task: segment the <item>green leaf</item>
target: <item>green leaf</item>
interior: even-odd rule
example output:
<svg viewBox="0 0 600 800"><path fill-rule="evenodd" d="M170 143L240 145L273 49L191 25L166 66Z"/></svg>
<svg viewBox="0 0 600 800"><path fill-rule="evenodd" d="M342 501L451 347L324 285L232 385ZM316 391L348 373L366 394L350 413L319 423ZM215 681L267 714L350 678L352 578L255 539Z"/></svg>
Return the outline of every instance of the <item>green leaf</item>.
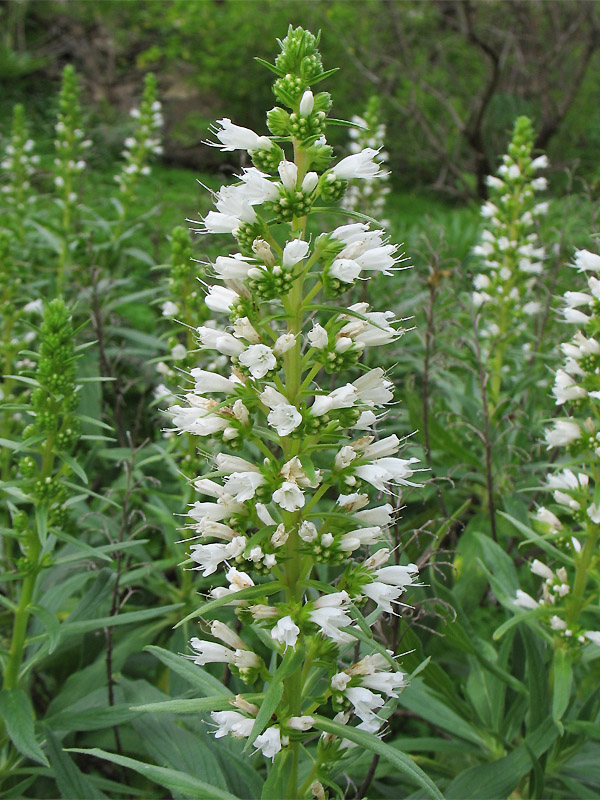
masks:
<svg viewBox="0 0 600 800"><path fill-rule="evenodd" d="M44 505L39 504L35 508L35 515L37 532L42 548L45 544L47 539L48 525L48 508Z"/></svg>
<svg viewBox="0 0 600 800"><path fill-rule="evenodd" d="M118 725L134 719L136 714L126 703L103 707L95 706L81 710L72 711L68 709L45 719L45 724L55 731L67 732L100 730Z"/></svg>
<svg viewBox="0 0 600 800"><path fill-rule="evenodd" d="M264 584L249 587L233 594L229 594L217 599L208 602L204 604L198 609L188 615L177 624L175 628L179 627L190 620L199 616L206 617L215 610L235 600L244 600L253 599L257 597L268 596L282 590L282 585L280 581L275 581Z"/></svg>
<svg viewBox="0 0 600 800"><path fill-rule="evenodd" d="M553 684L552 717L555 722L559 724L562 717L568 706L571 694L573 676L571 658L569 652L559 648L554 652L553 669L554 677Z"/></svg>
<svg viewBox="0 0 600 800"><path fill-rule="evenodd" d="M200 698L192 698L188 699L182 698L130 707L132 711L141 712L166 712L180 714L196 714L202 712L208 712L224 710L230 710L235 696L230 694L229 696L212 696ZM244 699L253 703L259 703L263 700L265 695L261 693L257 694L244 694Z"/></svg>
<svg viewBox="0 0 600 800"><path fill-rule="evenodd" d="M516 610L515 614L496 629L493 634L493 639L498 640L511 629L522 622L526 622L537 618L544 615L548 611L543 607L522 611Z"/></svg>
<svg viewBox="0 0 600 800"><path fill-rule="evenodd" d="M65 462L73 472L81 479L83 483L88 484L88 479L86 474L83 469L73 457L63 452L58 452L58 455L64 463Z"/></svg>
<svg viewBox="0 0 600 800"><path fill-rule="evenodd" d="M261 796L261 800L280 800L285 797L287 785L290 773L290 764L293 754L290 748L284 748L275 758L274 763L269 772L267 779L264 784Z"/></svg>
<svg viewBox="0 0 600 800"><path fill-rule="evenodd" d="M387 760L415 784L427 792L428 796L440 800L444 800L443 795L431 780L413 761L410 757L387 744L374 735L356 728L338 723L316 714L314 727L321 730L349 740L370 751L378 754Z"/></svg>
<svg viewBox="0 0 600 800"><path fill-rule="evenodd" d="M50 763L61 797L70 800L79 800L83 798L94 800L98 798L105 798L104 794L98 790L78 768L71 757L63 750L59 741L50 729L45 727L45 735Z"/></svg>
<svg viewBox="0 0 600 800"><path fill-rule="evenodd" d="M16 749L25 756L47 767L51 766L35 737L34 726L35 719L33 709L27 694L21 689L5 689L0 692L0 714L8 734Z"/></svg>
<svg viewBox="0 0 600 800"><path fill-rule="evenodd" d="M283 683L278 676L279 671L284 667L287 667L286 661L287 653L278 669L273 676L268 688L265 693L264 699L261 705L248 740L244 748L244 753L252 747L254 741L265 729L274 712L277 708L281 700L283 693ZM288 650L288 653L294 655L293 650Z"/></svg>
<svg viewBox="0 0 600 800"><path fill-rule="evenodd" d="M146 763L130 758L107 752L98 748L84 749L70 747L69 752L76 752L101 758L124 767L132 769L146 778L166 788L174 794L207 800L240 800L232 794L184 773Z"/></svg>
<svg viewBox="0 0 600 800"><path fill-rule="evenodd" d="M144 648L162 662L165 666L185 679L189 684L208 696L218 694L229 699L231 692L217 679L199 666L194 664L189 660L157 646L151 645Z"/></svg>
<svg viewBox="0 0 600 800"><path fill-rule="evenodd" d="M531 768L531 758L527 748L538 759L551 747L559 733L557 728L545 721L534 733L525 740L527 749L524 743L515 748L510 754L496 761L469 768L453 779L444 793L449 800L495 800L508 797Z"/></svg>
<svg viewBox="0 0 600 800"><path fill-rule="evenodd" d="M45 627L48 637L48 653L52 653L55 649L60 639L60 625L56 615L52 613L47 609L42 606L36 605L32 605L30 608L31 612L38 618Z"/></svg>
<svg viewBox="0 0 600 800"><path fill-rule="evenodd" d="M424 684L421 679L417 679L408 685L399 696L399 704L431 723L437 729L443 729L455 736L477 745L485 752L490 750L492 743L486 733L480 730L447 706L443 700L434 694L432 690Z"/></svg>
<svg viewBox="0 0 600 800"><path fill-rule="evenodd" d="M283 77L284 73L274 65L267 61L259 57L254 57L254 60L272 72L279 77Z"/></svg>

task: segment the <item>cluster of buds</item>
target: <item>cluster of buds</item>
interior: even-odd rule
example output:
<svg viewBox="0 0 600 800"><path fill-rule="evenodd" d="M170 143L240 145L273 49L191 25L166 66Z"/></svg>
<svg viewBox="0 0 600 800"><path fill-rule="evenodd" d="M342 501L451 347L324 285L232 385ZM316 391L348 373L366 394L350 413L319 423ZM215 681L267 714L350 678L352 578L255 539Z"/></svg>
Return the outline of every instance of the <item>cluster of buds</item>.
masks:
<svg viewBox="0 0 600 800"><path fill-rule="evenodd" d="M34 173L39 162L39 156L34 154L34 141L29 136L26 123L23 105L19 104L14 107L11 135L6 147L0 165L5 174L5 179L2 186L2 196L7 205L7 212L13 219L13 228L23 231L19 221L23 219L28 206L34 201L35 196L31 191L31 185L30 178Z"/></svg>
<svg viewBox="0 0 600 800"><path fill-rule="evenodd" d="M351 138L348 149L351 154L358 154L366 148L371 148L377 152L376 159L381 166L388 160L388 154L385 150L386 125L381 121L380 100L377 96L372 96L369 100L363 116L354 115L351 121L355 127L350 130L349 134ZM362 213L380 220L384 227L389 226L389 222L384 218L386 201L390 188L388 184L387 175L383 174L376 179L367 179L360 181L352 181L345 196L342 200L341 204L343 208L349 211Z"/></svg>
<svg viewBox="0 0 600 800"><path fill-rule="evenodd" d="M222 118L213 131L222 150L246 150L255 164L214 195L216 209L205 216L198 230L203 233L229 233L237 240L237 253L217 257L211 269L216 283L207 290L206 306L220 316L219 324L196 329L200 346L228 359L220 375L198 367L190 371L195 386L170 409L175 431L218 441L211 469L193 482L200 497L190 506L190 566L206 576L224 574L225 580L210 591L212 612L198 610L205 619L232 610L246 626L237 635L229 624L213 622L209 633L219 642L194 638L191 643L195 663L224 662L241 681L278 683L285 673L281 701L264 721L258 707L241 701L235 711L213 712L218 735L245 738L270 759L289 747L297 764L299 743L315 736L315 713L326 713L347 724L356 718L361 729L375 734L386 722L381 707L405 682L393 656L374 641L360 609L368 604L374 613L398 613L402 595L418 576L416 564L391 564L388 529L394 518L394 505L386 500L414 484L414 458L398 457L402 442L394 433L378 440L375 427L393 397L392 385L383 369L358 366L365 348L398 340L404 331L392 311L372 311L366 301L340 310L339 302L324 302L374 273L393 274L399 260L383 231L358 222L316 236L310 215L314 202L340 198L352 179L371 179L381 174L376 151L369 147L332 165L332 151L325 138L324 93L314 95L310 86L324 77L315 36L301 29L290 29L275 65L275 95L287 108L273 108L266 117L272 137L259 135ZM342 739L323 736L317 756L323 776L342 749ZM320 385L318 377L352 367L356 371L333 388ZM255 651L257 635L272 652L268 658ZM360 640L367 643L360 660L354 654Z"/></svg>
<svg viewBox="0 0 600 800"><path fill-rule="evenodd" d="M149 163L152 156L162 154L163 150L160 137L160 130L164 123L161 104L157 97L157 82L154 73L148 73L145 77L143 94L140 106L132 109L130 114L135 126L132 135L125 139L123 155L125 162L119 174L114 176L125 199L130 200L134 192L140 177L149 175L151 171Z"/></svg>
<svg viewBox="0 0 600 800"><path fill-rule="evenodd" d="M18 468L23 479L21 485L23 491L35 505L47 508L49 524L63 527L69 519L65 504L69 491L63 479L71 474L71 454L79 439L79 422L75 412L79 402L76 382L76 357L74 349L74 333L68 309L62 300L56 299L44 308L40 332L40 349L36 357L37 365L29 377L29 383L34 382L27 413L32 417L32 422L23 430L24 445L21 450L27 452L19 459Z"/></svg>
<svg viewBox="0 0 600 800"><path fill-rule="evenodd" d="M201 281L203 272L192 258L192 244L187 230L180 225L173 229L171 236L171 259L168 283L168 298L161 303L162 318L171 321L168 343L170 351L170 362L160 361L156 369L162 377L170 383L179 382L180 371L188 371L196 364L196 355L195 328L203 318L207 318L210 313L205 304ZM158 394L166 396L172 393L167 387L159 387ZM186 328L182 332L182 324Z"/></svg>
<svg viewBox="0 0 600 800"><path fill-rule="evenodd" d="M536 219L548 211L548 202L537 202L536 193L546 189L547 181L545 177L536 177L537 171L549 166L545 154L532 159L534 137L530 119L521 116L516 121L512 140L496 175L487 177L490 199L482 206L481 213L485 223L480 243L472 250L484 270L475 276L472 302L476 309L482 308L479 326L480 336L488 339L490 354L494 348L503 352L511 344L517 343L528 323L527 318L537 314L542 309L534 289L544 268L545 251L539 243L536 231Z"/></svg>
<svg viewBox="0 0 600 800"><path fill-rule="evenodd" d="M590 605L591 593L597 597L597 589L589 574L594 568L595 552L600 532L600 503L597 498L597 475L600 456L600 427L598 423L600 397L600 281L596 276L600 271L600 256L583 249L575 254L574 266L587 275L587 291L567 291L564 296L563 316L566 323L577 325L579 329L570 340L560 346L566 362L556 372L553 392L557 405L571 412L567 417L555 419L545 435L548 448L565 448L569 465L548 475L546 487L552 494L553 508L540 507L537 513L537 524L542 534L554 544L552 551L555 558L564 557L562 565L553 569L537 559L530 564L532 572L543 579L540 598L536 599L519 589L516 605L532 610L539 609L540 616L558 637L580 644L590 641L600 646L600 631L586 629L584 607Z"/></svg>
<svg viewBox="0 0 600 800"><path fill-rule="evenodd" d="M55 144L56 156L54 160L55 172L54 182L57 193L61 199L65 209L73 208L78 201L77 181L78 177L86 167L84 156L85 152L91 145L91 141L84 136L80 98L79 79L72 65L66 65L63 71L61 88L59 96L59 107L58 118L55 128L56 135Z"/></svg>

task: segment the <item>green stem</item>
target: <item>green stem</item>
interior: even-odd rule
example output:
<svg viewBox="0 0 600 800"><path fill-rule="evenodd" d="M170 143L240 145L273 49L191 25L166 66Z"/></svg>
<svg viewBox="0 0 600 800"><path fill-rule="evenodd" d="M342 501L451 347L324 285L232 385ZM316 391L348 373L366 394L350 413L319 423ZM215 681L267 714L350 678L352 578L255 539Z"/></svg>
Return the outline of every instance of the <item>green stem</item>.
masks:
<svg viewBox="0 0 600 800"><path fill-rule="evenodd" d="M565 620L568 628L572 629L577 626L584 602L589 573L595 554L597 547L599 532L596 525L588 525L588 534L584 546L579 556L576 561L576 572L573 586L573 590L568 600L568 612Z"/></svg>

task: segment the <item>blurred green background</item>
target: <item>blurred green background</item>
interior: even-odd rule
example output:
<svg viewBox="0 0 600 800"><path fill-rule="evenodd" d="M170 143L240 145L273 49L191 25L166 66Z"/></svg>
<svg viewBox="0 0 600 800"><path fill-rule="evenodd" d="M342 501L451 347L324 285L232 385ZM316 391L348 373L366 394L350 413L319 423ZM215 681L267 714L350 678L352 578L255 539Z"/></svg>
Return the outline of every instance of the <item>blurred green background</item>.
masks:
<svg viewBox="0 0 600 800"><path fill-rule="evenodd" d="M273 102L270 73L251 57L273 58L275 37L282 37L290 23L321 31L325 67L344 67L326 88L334 91L334 117L348 117L363 107L371 93L381 95L395 189L432 193L459 202L485 193L483 178L497 166L497 153L503 153L516 115L529 114L538 133L538 148L547 151L556 174L552 182L555 192L567 187L566 168L591 185L597 180L600 139L600 27L598 3L573 0L513 2L437 0L422 2L387 0L209 0L103 1L11 0L0 5L0 44L1 126L5 128L14 102L25 102L38 142L45 134L51 150L50 127L60 72L65 63L73 63L82 77L98 167L118 156L129 109L138 97L143 72L156 71L167 118L164 164L210 172L231 172L238 166L227 155L203 146L210 122L222 116L262 131L264 108ZM343 129L332 129L335 144L346 141Z"/></svg>

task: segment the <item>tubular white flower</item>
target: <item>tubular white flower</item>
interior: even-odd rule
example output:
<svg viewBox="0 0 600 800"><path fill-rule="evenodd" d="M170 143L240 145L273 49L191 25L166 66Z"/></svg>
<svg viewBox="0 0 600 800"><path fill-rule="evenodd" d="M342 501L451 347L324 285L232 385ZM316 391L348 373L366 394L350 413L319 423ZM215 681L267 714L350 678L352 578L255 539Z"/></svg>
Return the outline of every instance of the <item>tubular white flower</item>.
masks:
<svg viewBox="0 0 600 800"><path fill-rule="evenodd" d="M278 620L276 624L271 631L271 637L275 640L285 645L286 650L289 645L294 648L300 632L300 628L293 622L292 618L288 615Z"/></svg>
<svg viewBox="0 0 600 800"><path fill-rule="evenodd" d="M222 645L198 639L197 637L193 637L190 641L192 647L198 654L193 656L194 663L201 666L211 663L233 663L234 652Z"/></svg>
<svg viewBox="0 0 600 800"><path fill-rule="evenodd" d="M375 159L377 155L377 151L371 148L366 148L359 153L348 156L340 161L332 168L335 176L344 180L349 180L357 178L362 179L371 179L383 175L380 165Z"/></svg>
<svg viewBox="0 0 600 800"><path fill-rule="evenodd" d="M293 162L289 162L283 159L278 166L278 172L284 187L287 191L291 192L296 191L298 171L296 164Z"/></svg>
<svg viewBox="0 0 600 800"><path fill-rule="evenodd" d="M205 301L207 307L214 311L229 314L234 306L239 302L240 296L234 291L225 287L217 286L211 286L206 296Z"/></svg>
<svg viewBox="0 0 600 800"><path fill-rule="evenodd" d="M265 757L273 759L282 747L280 730L278 726L271 726L254 740L253 745L258 749L260 749Z"/></svg>
<svg viewBox="0 0 600 800"><path fill-rule="evenodd" d="M301 508L305 505L305 499L304 494L295 483L285 481L273 494L273 502L277 503L282 508L290 512L295 511Z"/></svg>
<svg viewBox="0 0 600 800"><path fill-rule="evenodd" d="M275 368L277 364L277 360L271 348L263 344L253 344L240 354L239 358L239 362L248 368L252 376L257 379L264 378L268 372Z"/></svg>
<svg viewBox="0 0 600 800"><path fill-rule="evenodd" d="M259 136L250 129L233 124L229 118L224 118L216 122L222 129L214 129L214 133L223 146L219 148L223 151L232 151L238 149L253 150L259 148L270 149L272 145L271 140L267 137Z"/></svg>
<svg viewBox="0 0 600 800"><path fill-rule="evenodd" d="M267 417L268 424L275 429L280 436L285 437L292 433L302 422L302 416L295 406L285 403L280 403L271 410Z"/></svg>

